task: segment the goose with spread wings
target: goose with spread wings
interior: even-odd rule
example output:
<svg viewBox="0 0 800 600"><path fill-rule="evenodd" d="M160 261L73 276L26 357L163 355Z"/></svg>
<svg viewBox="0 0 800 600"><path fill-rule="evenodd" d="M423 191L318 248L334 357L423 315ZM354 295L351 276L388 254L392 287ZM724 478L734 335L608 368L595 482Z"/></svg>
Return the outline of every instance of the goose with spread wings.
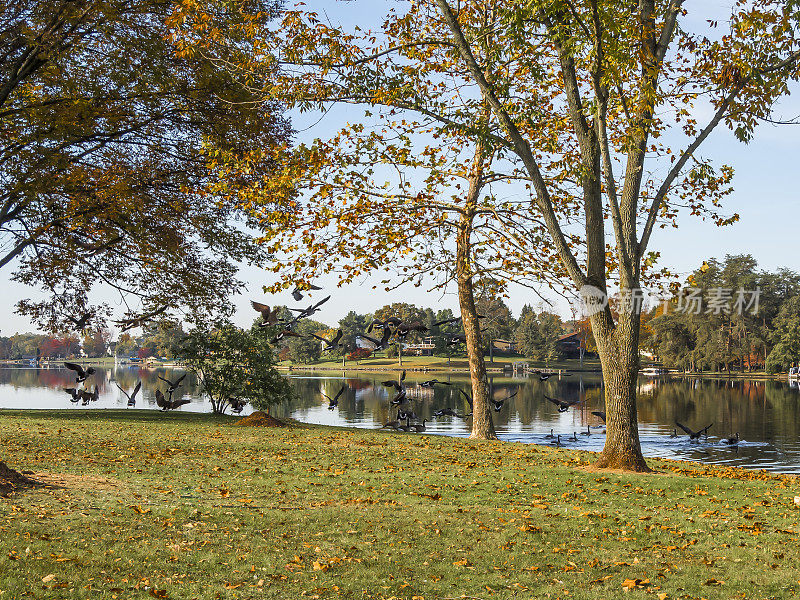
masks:
<svg viewBox="0 0 800 600"><path fill-rule="evenodd" d="M689 436L690 440L695 440L699 439L702 435L707 435L708 430L713 426L713 423L697 431L694 431L686 426L676 421L675 420L675 424L681 429Z"/></svg>
<svg viewBox="0 0 800 600"><path fill-rule="evenodd" d="M70 402L75 403L79 402L81 399L81 390L77 388L63 388L64 391L68 393L71 397Z"/></svg>
<svg viewBox="0 0 800 600"><path fill-rule="evenodd" d="M296 286L291 293L291 294L295 301L301 301L304 296L303 291L321 290L322 288L312 284L305 284L301 290L301 286Z"/></svg>
<svg viewBox="0 0 800 600"><path fill-rule="evenodd" d="M168 384L167 393L171 395L180 387L182 382L188 374L186 372L182 376L173 382L159 375L158 379Z"/></svg>
<svg viewBox="0 0 800 600"><path fill-rule="evenodd" d="M295 312L299 312L295 319L301 319L310 316L320 311L319 307L326 302L332 297L330 295L316 303L311 305L305 309L289 308L289 310Z"/></svg>
<svg viewBox="0 0 800 600"><path fill-rule="evenodd" d="M512 393L501 399L491 399L495 412L500 412L506 400L508 400L514 397L518 394L519 390L517 389Z"/></svg>
<svg viewBox="0 0 800 600"><path fill-rule="evenodd" d="M82 330L86 328L88 324L94 316L94 313L90 312L86 312L81 317L77 318L70 316L67 317L73 324L76 331Z"/></svg>
<svg viewBox="0 0 800 600"><path fill-rule="evenodd" d="M270 342L271 344L275 344L283 339L287 337L291 337L302 338L307 336L295 332L291 329L287 327L278 333Z"/></svg>
<svg viewBox="0 0 800 600"><path fill-rule="evenodd" d="M115 384L119 389L128 399L127 404L128 407L134 407L136 397L141 388L142 383L143 382L139 381L134 388L131 395L116 382Z"/></svg>
<svg viewBox="0 0 800 600"><path fill-rule="evenodd" d="M323 348L323 352L327 352L333 350L342 346L343 344L340 343L343 333L342 329L338 329L337 334L330 340L326 339L322 337L312 333L311 336L325 343L325 347Z"/></svg>
<svg viewBox="0 0 800 600"><path fill-rule="evenodd" d="M544 398L557 406L559 412L568 412L569 408L581 402L580 399L566 401L568 400L553 398L546 395L543 395Z"/></svg>
<svg viewBox="0 0 800 600"><path fill-rule="evenodd" d="M248 403L248 401L244 399L234 397L228 398L228 403L231 407L231 411L236 414L241 414L244 408Z"/></svg>
<svg viewBox="0 0 800 600"><path fill-rule="evenodd" d="M440 380L434 378L434 379L429 380L418 383L419 387L428 388L432 388L436 385L444 385L451 386L453 383L442 381L438 381Z"/></svg>
<svg viewBox="0 0 800 600"><path fill-rule="evenodd" d="M349 386L343 385L334 397L332 398L320 390L320 394L327 399L329 403L328 410L332 410L338 406L339 398Z"/></svg>
<svg viewBox="0 0 800 600"><path fill-rule="evenodd" d="M278 318L277 311L269 306L255 301L251 301L251 305L255 311L259 312L263 320L259 323L259 327L265 327L274 325L278 323Z"/></svg>
<svg viewBox="0 0 800 600"><path fill-rule="evenodd" d="M93 375L97 370L93 367L89 367L85 369L80 365L76 363L68 362L64 362L64 366L68 369L76 372L76 383L81 383L85 381L89 376Z"/></svg>
<svg viewBox="0 0 800 600"><path fill-rule="evenodd" d="M418 321L412 322L402 322L397 325L395 332L398 338L405 339L410 333L414 331L422 333L429 331L428 327Z"/></svg>

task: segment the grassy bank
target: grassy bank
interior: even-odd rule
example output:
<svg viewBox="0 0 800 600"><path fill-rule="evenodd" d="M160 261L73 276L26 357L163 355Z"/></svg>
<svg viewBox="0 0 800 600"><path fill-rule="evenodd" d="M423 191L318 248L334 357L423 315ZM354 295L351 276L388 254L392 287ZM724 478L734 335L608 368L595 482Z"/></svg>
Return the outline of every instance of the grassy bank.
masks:
<svg viewBox="0 0 800 600"><path fill-rule="evenodd" d="M433 356L413 356L403 357L402 366L396 357L377 356L357 361L346 361L345 368L349 370L391 370L400 369L442 371L469 371L469 365L466 357L453 357L448 361L447 357ZM492 362L487 354L485 358L487 369L492 370L500 370L517 362L526 363L533 369L538 369L576 371L600 371L600 363L598 359L584 360L582 364L577 360L565 360L545 362L539 362L519 357L503 357L495 356ZM322 360L307 364L294 364L289 361L283 361L278 365L283 368L291 368L295 370L342 370L342 359L337 360Z"/></svg>
<svg viewBox="0 0 800 600"><path fill-rule="evenodd" d="M590 472L591 454L539 446L305 426L258 428L234 426L234 420L189 414L162 414L151 411L4 412L0 412L1 459L17 470L28 469L53 486L28 489L0 501L0 598L171 598L175 599L324 598L442 599L457 598L795 598L800 590L800 513L792 498L799 493L796 478L654 460L655 475L630 475Z"/></svg>

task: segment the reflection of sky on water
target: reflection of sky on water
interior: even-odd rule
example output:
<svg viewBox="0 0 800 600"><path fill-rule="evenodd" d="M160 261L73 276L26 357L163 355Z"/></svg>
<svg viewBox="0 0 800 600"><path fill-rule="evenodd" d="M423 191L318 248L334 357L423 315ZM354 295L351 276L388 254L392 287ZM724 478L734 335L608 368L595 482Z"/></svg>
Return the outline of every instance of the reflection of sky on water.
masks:
<svg viewBox="0 0 800 600"><path fill-rule="evenodd" d="M640 437L645 455L800 473L800 394L796 382L788 382L688 378L684 379L641 378L639 388ZM499 413L493 413L498 434L503 440L545 444L553 443L546 437L551 431L562 436L563 446L594 451L601 450L605 440L599 420L590 411L603 409L602 382L596 373L547 380L492 377L491 395L498 400L518 389L516 397L507 401ZM310 423L377 429L396 416L396 409L388 404L395 391L380 382L398 377L398 373L351 372L308 376L294 374L290 377L298 397L294 404L275 407L272 413ZM61 388L74 386L74 375L65 369L0 369L0 408L39 409L83 408L80 404L72 404ZM470 411L458 389L470 390L466 375L436 374L437 379L451 383L430 389L418 387L417 383L434 376L429 373L409 373L406 382L410 403L403 406L427 420L427 434L468 437L471 421L452 417L432 418L433 411L448 407L462 414ZM140 378L143 383L136 408L156 409L155 390L166 385L156 377L178 378L182 371L128 367L99 371L95 377L101 397L88 408L125 408L127 400L114 384L115 381L130 392ZM202 395L197 381L189 374L176 396L193 400L179 410L210 413L210 403ZM707 441L689 442L686 435L670 438L677 420L695 429L714 423ZM543 395L568 399L581 399L581 403L562 414ZM333 397L343 384L348 386L335 409L330 411L321 391ZM743 438L737 448L723 445L719 439L737 433ZM576 432L578 441L567 440ZM249 405L243 414L251 412Z"/></svg>

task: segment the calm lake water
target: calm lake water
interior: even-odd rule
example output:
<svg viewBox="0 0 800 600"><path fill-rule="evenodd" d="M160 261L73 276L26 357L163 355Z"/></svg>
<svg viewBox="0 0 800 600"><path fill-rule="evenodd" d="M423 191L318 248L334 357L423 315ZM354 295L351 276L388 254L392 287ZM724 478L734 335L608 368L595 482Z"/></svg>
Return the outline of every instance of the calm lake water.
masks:
<svg viewBox="0 0 800 600"><path fill-rule="evenodd" d="M641 445L646 456L690 460L800 474L800 392L796 382L685 378L641 378L639 382L639 413ZM599 419L590 412L603 409L603 395L600 375L574 374L569 377L552 377L543 383L536 378L491 378L492 396L499 399L518 392L494 417L499 437L504 440L544 444L553 443L546 437L551 431L562 436L563 446L595 451L602 450L605 438ZM144 382L135 408L157 409L154 394L158 386L164 387L158 376L176 380L183 371L123 367L109 370L99 369L94 378L100 390L100 399L86 407L71 403L62 388L74 385L74 375L65 369L0 368L0 409L40 409L125 408L127 400L114 383L130 392L138 380ZM275 408L272 413L311 423L377 429L397 415L388 403L394 391L381 385L382 380L396 379L399 374L354 372L317 376L291 376L299 397L296 403ZM406 382L410 403L403 407L428 420L426 434L469 436L470 421L454 417L431 417L436 409L451 408L460 413L470 412L457 388L470 389L466 376L434 375L453 384L424 389L416 384L433 375L409 373ZM201 394L197 381L189 374L175 396L193 401L178 410L210 412L210 404ZM713 423L708 438L692 443L684 433L672 438L676 420L696 430ZM543 395L583 401L563 414ZM347 386L336 409L329 411L321 391L333 397L343 385ZM734 447L723 445L721 438L740 433L741 442ZM565 440L577 432L577 441ZM249 405L242 414L252 412Z"/></svg>

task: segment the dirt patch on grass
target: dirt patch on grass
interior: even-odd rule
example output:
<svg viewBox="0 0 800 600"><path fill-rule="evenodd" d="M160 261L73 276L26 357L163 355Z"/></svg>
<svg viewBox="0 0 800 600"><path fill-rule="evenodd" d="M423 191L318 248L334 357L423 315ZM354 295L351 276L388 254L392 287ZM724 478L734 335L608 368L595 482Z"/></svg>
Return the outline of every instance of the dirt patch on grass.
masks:
<svg viewBox="0 0 800 600"><path fill-rule="evenodd" d="M256 411L250 415L239 420L234 424L238 426L255 427L283 427L288 426L288 424L273 417L261 411Z"/></svg>
<svg viewBox="0 0 800 600"><path fill-rule="evenodd" d="M18 489L28 487L32 487L40 484L40 482L29 477L7 466L4 462L0 461L0 496L5 497L9 496Z"/></svg>

